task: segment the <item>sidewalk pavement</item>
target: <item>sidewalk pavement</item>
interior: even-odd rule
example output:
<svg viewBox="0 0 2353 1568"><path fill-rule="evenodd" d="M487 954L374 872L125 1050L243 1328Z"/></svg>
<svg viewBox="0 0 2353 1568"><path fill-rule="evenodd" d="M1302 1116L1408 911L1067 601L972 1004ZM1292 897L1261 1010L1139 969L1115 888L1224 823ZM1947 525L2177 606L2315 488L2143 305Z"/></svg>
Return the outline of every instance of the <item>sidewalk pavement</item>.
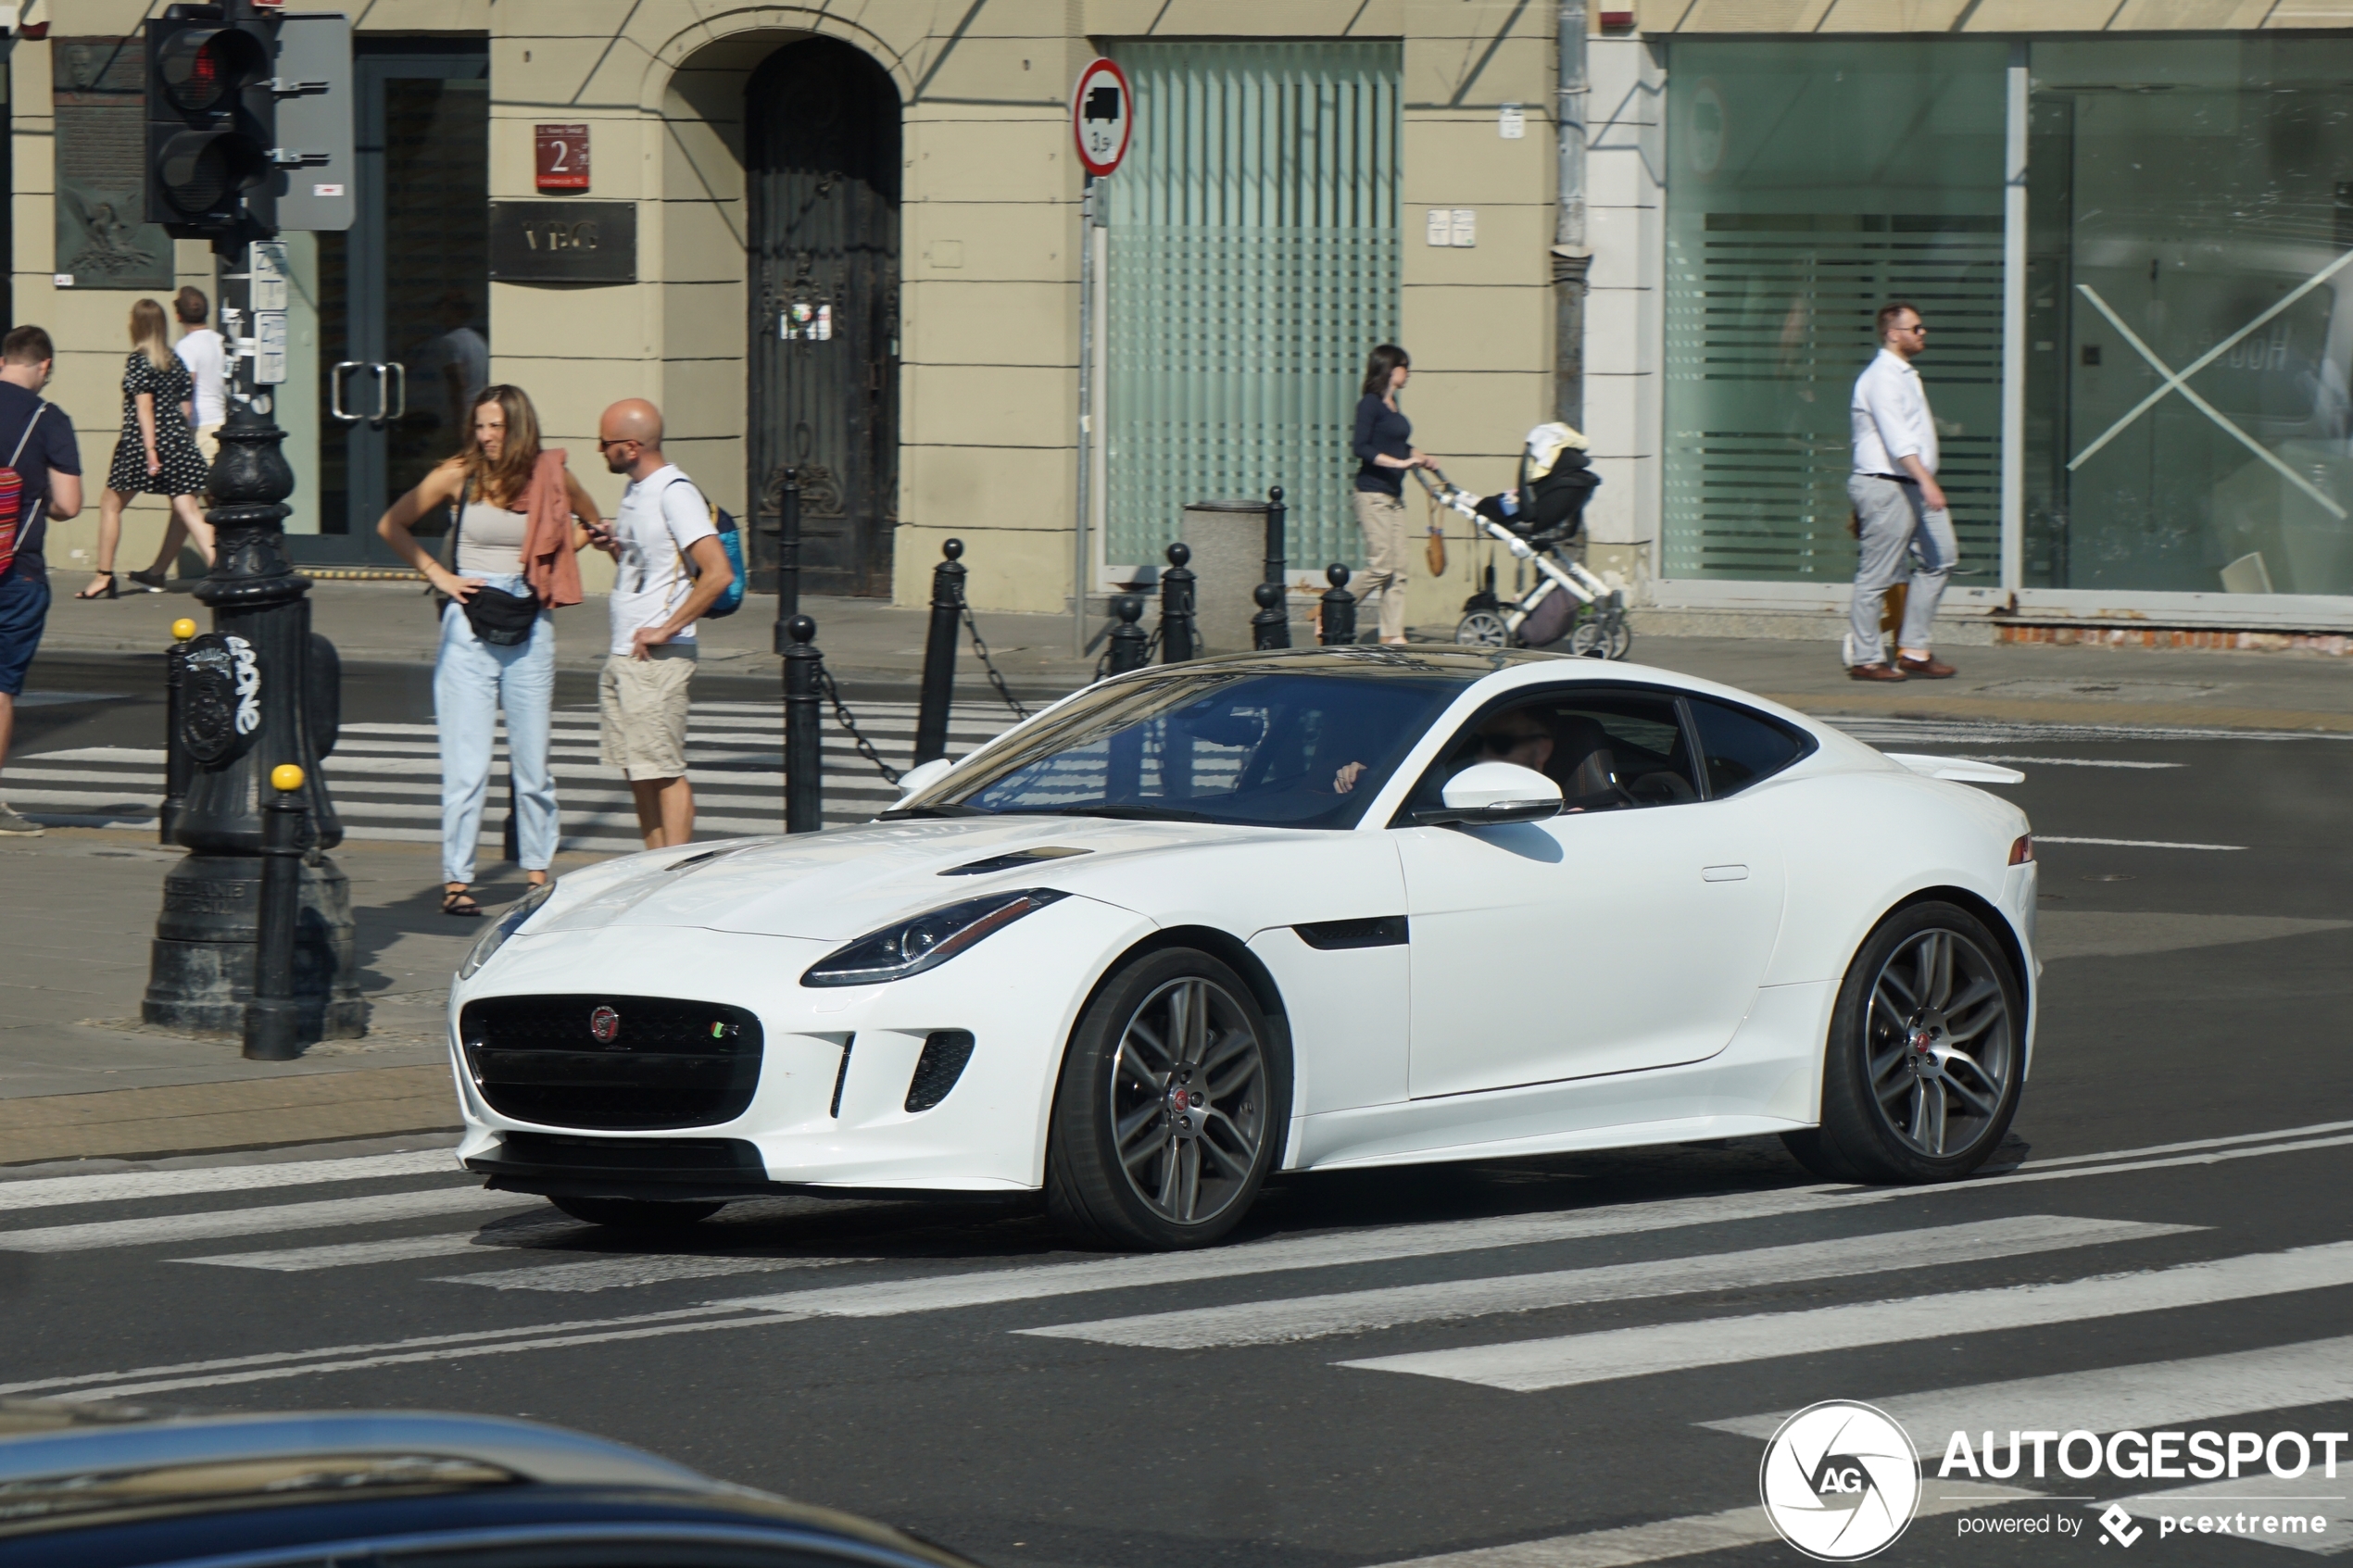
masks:
<svg viewBox="0 0 2353 1568"><path fill-rule="evenodd" d="M266 1148L401 1135L447 1139L456 1121L441 1030L447 977L483 927L439 915L432 845L354 844L335 853L350 880L373 1026L365 1040L319 1044L295 1063L245 1062L234 1040L194 1040L147 1029L137 1021L163 872L178 857L140 834L63 828L0 846L0 876L10 896L0 908L0 1167L72 1160L80 1170L209 1150ZM1642 661L1739 685L1825 717L1889 715L2096 725L2152 725L2353 734L2353 673L2343 661L2296 654L1985 646L1950 650L1963 673L1951 681L1867 687L1845 679L1831 644L1640 636L1634 651ZM807 603L838 677L907 696L921 668L924 613L871 601L815 598ZM330 583L314 591L318 621L350 660L430 661L434 627L419 596L402 585ZM160 648L170 618L196 608L177 596L55 608L44 655ZM1059 695L1092 674L1092 658L1073 660L1063 618L982 615L977 619L1009 679L1029 696ZM773 675L769 614L755 598L738 617L706 626L711 672ZM602 658L603 605L595 602L560 615L561 658L572 668L593 668ZM486 906L521 896L521 872L501 867L484 888ZM960 696L982 701L988 696L967 650L960 664ZM562 855L559 870L593 857Z"/></svg>
<svg viewBox="0 0 2353 1568"><path fill-rule="evenodd" d="M1954 680L1869 686L1847 679L1834 642L1646 635L1638 610L1633 661L1716 679L1824 716L1906 714L2075 724L2128 723L2353 734L2353 670L2347 661L2310 654L2010 644L1947 649L1963 672ZM922 666L928 611L870 599L804 597L830 672L854 696L912 697ZM348 662L431 662L437 625L415 584L324 582L313 587L314 621ZM1074 658L1069 618L983 612L974 618L1005 679L1025 697L1056 696L1092 678L1100 645ZM43 653L161 652L174 617L207 618L191 598L181 593L52 607ZM705 674L774 679L774 599L750 596L737 615L699 628ZM556 614L560 668L579 671L598 670L608 649L607 607L601 595ZM968 639L960 639L957 700L986 703L993 698ZM1416 628L1416 636L1444 641L1452 628Z"/></svg>

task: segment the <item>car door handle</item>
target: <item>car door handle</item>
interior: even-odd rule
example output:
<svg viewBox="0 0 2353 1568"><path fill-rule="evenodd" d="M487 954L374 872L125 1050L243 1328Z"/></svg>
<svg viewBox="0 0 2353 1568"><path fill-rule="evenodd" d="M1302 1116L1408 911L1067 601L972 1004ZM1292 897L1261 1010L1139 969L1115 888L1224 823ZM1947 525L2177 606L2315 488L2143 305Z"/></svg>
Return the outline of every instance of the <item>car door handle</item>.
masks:
<svg viewBox="0 0 2353 1568"><path fill-rule="evenodd" d="M1749 870L1744 864L1726 864L1704 867L1702 873L1704 881L1711 883L1743 881L1749 877Z"/></svg>

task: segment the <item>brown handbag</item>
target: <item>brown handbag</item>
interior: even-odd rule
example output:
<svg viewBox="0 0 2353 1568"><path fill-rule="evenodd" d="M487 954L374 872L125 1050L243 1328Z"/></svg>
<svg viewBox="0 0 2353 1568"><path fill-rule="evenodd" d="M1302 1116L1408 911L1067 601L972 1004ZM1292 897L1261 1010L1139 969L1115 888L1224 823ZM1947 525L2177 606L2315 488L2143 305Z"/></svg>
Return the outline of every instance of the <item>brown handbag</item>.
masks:
<svg viewBox="0 0 2353 1568"><path fill-rule="evenodd" d="M1444 535L1438 528L1432 528L1427 538L1426 558L1429 571L1435 577L1442 577L1447 570L1447 558Z"/></svg>

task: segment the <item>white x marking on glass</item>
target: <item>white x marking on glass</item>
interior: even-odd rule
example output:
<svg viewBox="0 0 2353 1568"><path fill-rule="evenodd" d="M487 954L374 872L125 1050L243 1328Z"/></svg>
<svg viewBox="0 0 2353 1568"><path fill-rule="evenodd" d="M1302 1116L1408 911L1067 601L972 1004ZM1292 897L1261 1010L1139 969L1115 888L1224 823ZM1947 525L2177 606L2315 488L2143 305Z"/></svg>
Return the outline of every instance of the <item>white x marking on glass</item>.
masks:
<svg viewBox="0 0 2353 1568"><path fill-rule="evenodd" d="M2239 330L2177 373L2147 346L2090 285L2078 283L2077 288L2163 379L2160 385L2074 457L2067 466L2071 473L2170 393L2176 392L2339 521L2347 520L2348 511L2233 423L2187 385L2187 380L2353 261L2353 250L2347 251Z"/></svg>

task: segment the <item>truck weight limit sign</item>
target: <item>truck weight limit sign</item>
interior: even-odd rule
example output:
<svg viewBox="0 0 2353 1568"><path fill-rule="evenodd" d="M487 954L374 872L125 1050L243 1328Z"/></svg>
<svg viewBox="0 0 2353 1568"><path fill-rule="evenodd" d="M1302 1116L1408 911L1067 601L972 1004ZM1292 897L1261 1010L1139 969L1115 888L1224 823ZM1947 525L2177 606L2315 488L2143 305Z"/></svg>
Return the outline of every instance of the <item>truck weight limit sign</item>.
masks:
<svg viewBox="0 0 2353 1568"><path fill-rule="evenodd" d="M1115 62L1097 57L1080 72L1072 99L1072 123L1079 157L1088 174L1105 177L1116 169L1127 151L1134 124L1134 100L1128 82Z"/></svg>

